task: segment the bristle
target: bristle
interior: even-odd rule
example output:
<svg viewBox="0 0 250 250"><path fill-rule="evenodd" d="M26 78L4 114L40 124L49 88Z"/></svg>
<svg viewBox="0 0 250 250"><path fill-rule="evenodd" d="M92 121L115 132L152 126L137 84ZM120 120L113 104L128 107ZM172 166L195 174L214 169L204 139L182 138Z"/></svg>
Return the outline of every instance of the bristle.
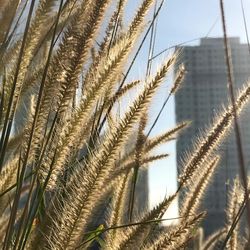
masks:
<svg viewBox="0 0 250 250"><path fill-rule="evenodd" d="M113 56L111 56L108 62L105 67L95 81L92 86L91 91L88 91L86 98L82 102L79 107L74 114L70 122L65 130L66 134L61 136L61 140L60 145L57 150L58 150L56 162L55 162L49 185L52 188L56 183L58 177L60 176L64 169L61 167L65 165L65 160L68 158L74 144L75 140L79 138L79 134L85 129L88 122L86 119L87 114L93 110L95 103L99 96L109 88L109 80L112 75L115 71L115 69L119 70L119 67L123 61L126 57L131 47L131 42L125 43L124 46L120 47ZM45 168L45 174L47 171Z"/></svg>
<svg viewBox="0 0 250 250"><path fill-rule="evenodd" d="M115 94L114 96L109 99L108 103L110 104L114 103L119 99L122 97L129 91L135 87L139 84L140 84L140 81L136 80L138 81L132 81L132 82L127 84L116 93Z"/></svg>
<svg viewBox="0 0 250 250"><path fill-rule="evenodd" d="M155 137L151 139L149 139L145 147L145 151L148 152L155 148L157 146L167 141L177 134L178 133L183 129L187 127L189 124L188 122L184 122L182 123L181 123L174 128L161 135Z"/></svg>
<svg viewBox="0 0 250 250"><path fill-rule="evenodd" d="M216 243L220 241L222 238L223 240L226 233L226 229L221 229L219 230L218 230L207 238L205 242L202 245L202 249L200 250L210 250L214 249Z"/></svg>
<svg viewBox="0 0 250 250"><path fill-rule="evenodd" d="M200 170L198 177L197 175L195 182L189 188L188 193L185 198L182 205L181 212L181 216L185 218L191 214L196 214L199 207L202 203L202 196L203 196L212 176L213 176L215 170L217 166L219 161L219 157L216 157L216 158L203 165L202 173Z"/></svg>
<svg viewBox="0 0 250 250"><path fill-rule="evenodd" d="M153 0L144 0L137 12L129 28L129 32L131 35L137 32L141 25L144 20L144 18L148 11L150 7L154 2Z"/></svg>
<svg viewBox="0 0 250 250"><path fill-rule="evenodd" d="M27 32L27 36L25 41L25 45L24 49L21 63L19 68L18 75L16 82L16 86L13 101L12 99L13 105L12 104L13 109L12 112L16 111L15 110L15 106L20 98L20 93L22 90L23 82L24 80L30 65L33 59L36 50L39 45L40 39L41 41L45 33L41 31L50 14L55 1L44 0L40 1L33 20L32 21L30 27ZM16 73L17 62L16 62L7 77L6 84L12 87L15 71ZM21 48L21 43L17 42L16 43L17 48L15 50L19 52ZM7 101L9 97L11 96L7 96Z"/></svg>
<svg viewBox="0 0 250 250"><path fill-rule="evenodd" d="M1 0L0 5L0 21L1 25L0 36L0 45L4 44L6 42L5 40L8 35L12 22L18 8L18 6L20 3L20 1L18 0ZM1 51L0 53L1 55L3 51Z"/></svg>
<svg viewBox="0 0 250 250"><path fill-rule="evenodd" d="M5 215L1 215L3 216L0 216L0 247L2 248L3 246L4 238L8 223L9 220L9 216Z"/></svg>
<svg viewBox="0 0 250 250"><path fill-rule="evenodd" d="M6 163L4 167L2 172L0 174L0 194L2 194L9 188L14 184L17 178L18 164L18 157L14 157L11 161ZM0 198L0 216L2 215L8 204L8 193L7 193L1 197Z"/></svg>
<svg viewBox="0 0 250 250"><path fill-rule="evenodd" d="M227 110L223 113L221 115L212 127L207 133L207 136L199 140L200 142L190 158L186 160L183 167L183 171L179 178L179 189L192 177L195 172L204 161L218 145L222 140L225 136L229 129L233 118L233 111L230 105ZM247 102L249 98L250 92L250 87L248 84L241 92L236 102L236 107L238 114Z"/></svg>
<svg viewBox="0 0 250 250"><path fill-rule="evenodd" d="M194 142L194 153L188 153L180 167L179 184L176 191L167 196L156 206L151 209L147 208L147 199L141 204L140 184L141 178L154 161L164 159L170 155L154 151L157 147L177 138L179 133L189 125L189 121L184 121L173 128L156 136L149 136L151 129L146 134L148 117L150 113L152 101L159 88L176 63L180 50L176 49L155 73L151 72L144 80L127 82L136 61L151 32L150 45L154 46L157 28L157 19L165 0L141 0L135 13L128 13L132 20L127 20L125 11L132 11L131 7L127 0L8 0L0 0L0 203L0 248L5 250L12 249L23 249L34 250L53 249L58 250L91 249L96 247L107 250L133 250L188 249L203 229L198 227L206 213L199 214L206 188L210 184L219 160L214 153L228 131L234 118L233 109L230 105L221 112L210 127ZM227 249L244 249L249 232L241 233L241 219L232 232L230 231L244 203L244 191L237 180L229 197L224 228L216 232L203 243L199 236L199 246L204 250L221 248L224 243ZM186 72L184 65L180 65L163 107L181 86ZM164 216L176 202L183 189L183 203L179 204L180 212L178 217L165 219L172 223L165 228L161 223L165 221ZM236 107L238 114L250 98L250 81L240 94L236 102ZM155 6L152 19L147 19L147 14L153 4ZM165 50L150 59L158 57Z"/></svg>
<svg viewBox="0 0 250 250"><path fill-rule="evenodd" d="M54 221L54 227L51 228L52 236L49 241L52 248L56 248L60 246L68 247L70 249L78 243L82 236L81 234L82 230L88 222L89 217L91 214L94 205L98 199L100 191L114 165L120 147L121 147L125 144L128 134L132 131L133 125L137 123L141 114L149 104L153 94L164 78L174 62L174 58L170 58L151 81L147 84L145 88L135 101L117 127L112 130L104 139L101 147L97 151L92 153L83 171L78 171L73 178L71 183L67 188L69 194L64 208L60 213L59 221Z"/></svg>
<svg viewBox="0 0 250 250"><path fill-rule="evenodd" d="M200 222L202 219L205 213L201 213L191 218L187 218L181 225L176 226L176 228L170 229L170 232L166 235L162 235L159 240L146 249L150 250L154 250L167 249L171 250L182 249L181 247L185 246L185 245L190 238L190 235L192 238L192 232L193 228L197 226Z"/></svg>
<svg viewBox="0 0 250 250"><path fill-rule="evenodd" d="M234 181L233 187L230 193L229 194L229 200L227 210L226 208L227 223L226 227L227 227L229 231L231 226L232 225L237 214L244 199L244 192L242 187L241 186L238 178L237 177ZM234 229L227 244L227 249L233 250L237 250L239 237L240 224L238 223Z"/></svg>
<svg viewBox="0 0 250 250"><path fill-rule="evenodd" d="M51 109L52 103L54 106L53 111L57 109L61 99L65 90L65 80L68 76L69 73L75 74L75 69L68 68L70 63L74 63L76 59L76 55L80 55L75 52L79 46L79 43L82 42L82 46L86 46L81 51L79 60L83 60L86 56L86 51L88 47L89 50L89 45L86 41L91 42L95 33L96 32L91 32L99 26L90 26L88 22L84 26L84 21L90 22L90 20L86 20L86 12L90 11L90 15L89 19L94 18L91 12L91 7L89 1L85 1L85 4L80 7L77 11L77 13L65 32L61 42L57 51L51 60L50 66L48 70L47 77L44 84L44 92L41 100L39 114L38 113L37 124L35 130L33 142L34 151L40 151L39 149L42 139L43 141L44 128L46 125ZM81 33L80 37L78 33ZM85 37L89 35L89 37Z"/></svg>
<svg viewBox="0 0 250 250"><path fill-rule="evenodd" d="M110 176L110 180L112 180L116 178L127 171L132 169L135 165L135 163L134 159L131 159L131 160L125 163L126 164L119 165L119 162L117 168L118 169L115 169L113 173ZM170 155L168 154L158 154L160 155L156 155L145 157L145 156L142 158L140 168L148 168L149 164L155 161L164 159Z"/></svg>
<svg viewBox="0 0 250 250"><path fill-rule="evenodd" d="M115 190L114 189L114 194L112 200L112 206L109 219L107 223L108 228L109 227L121 225L124 223L124 214L126 213L126 209L125 205L127 200L129 180L131 176L131 172L128 172L123 175L117 180L117 185L114 186ZM118 230L112 230L108 232L107 232L105 241L106 243L106 249L116 249L122 237L122 232Z"/></svg>
<svg viewBox="0 0 250 250"><path fill-rule="evenodd" d="M179 69L176 75L176 80L175 78L174 84L170 91L171 94L175 94L179 89L184 79L185 74L186 72L185 73L185 69L184 65L181 65L179 68Z"/></svg>
<svg viewBox="0 0 250 250"><path fill-rule="evenodd" d="M145 213L140 220L141 223L142 221L142 224L129 228L123 238L118 248L119 250L124 249L129 249L134 246L136 245L138 249L139 248L143 245L144 238L148 237L148 236L151 230L155 227L155 223L149 224L143 224L143 221L144 222L151 221L162 218L163 214L165 213L172 202L176 197L176 194L174 194L167 198L166 198L159 204L150 211Z"/></svg>

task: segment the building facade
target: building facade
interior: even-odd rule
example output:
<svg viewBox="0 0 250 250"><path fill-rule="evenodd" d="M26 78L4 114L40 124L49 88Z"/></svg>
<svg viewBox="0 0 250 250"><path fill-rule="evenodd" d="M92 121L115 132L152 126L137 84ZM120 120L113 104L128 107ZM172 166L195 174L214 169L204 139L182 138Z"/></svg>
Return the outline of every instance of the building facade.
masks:
<svg viewBox="0 0 250 250"><path fill-rule="evenodd" d="M203 38L198 46L186 46L182 47L179 63L183 63L187 71L183 86L177 93L175 99L176 121L178 123L182 121L188 120L192 122L189 128L184 131L177 140L177 166L181 166L181 161L187 152L193 152L190 146L194 143L196 138L212 123L218 113L222 110L222 105L226 106L229 102L227 84L226 68L224 54L223 38ZM235 140L235 135L232 131L224 140L222 144L218 150L221 156L221 160L216 172L203 200L203 207L208 213L207 218L203 225L206 236L224 225L225 221L225 210L228 198L227 194L232 183L232 179L239 174L238 170L239 168L237 152L237 148ZM241 44L239 38L233 37L229 39L232 56L233 68L233 73L235 81L235 90L239 89L248 79L250 75L250 57L247 44ZM246 108L240 118L240 123L242 135L244 154L246 165L249 165L250 159L250 108Z"/></svg>

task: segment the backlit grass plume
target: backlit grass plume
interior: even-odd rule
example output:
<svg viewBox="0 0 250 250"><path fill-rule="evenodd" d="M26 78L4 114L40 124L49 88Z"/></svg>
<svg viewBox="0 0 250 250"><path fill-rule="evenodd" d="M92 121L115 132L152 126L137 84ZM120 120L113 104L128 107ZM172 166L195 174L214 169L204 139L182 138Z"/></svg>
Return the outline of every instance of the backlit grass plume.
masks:
<svg viewBox="0 0 250 250"><path fill-rule="evenodd" d="M92 249L120 250L153 249L182 249L189 245L195 236L196 230L206 213L198 210L217 165L219 157L213 158L213 152L229 128L233 118L232 107L226 108L204 138L200 139L194 151L183 164L183 171L179 179L179 188L175 193L168 195L158 204L151 209L137 211L136 207L141 194L137 192L139 176L155 161L163 159L169 156L168 152L157 152L157 147L175 139L181 130L188 127L188 122L184 121L175 127L156 136L149 136L159 116L149 131L150 116L149 109L155 95L172 71L178 57L178 53L173 53L153 72L139 80L128 81L127 77L140 50L161 9L164 1L156 4L154 16L149 21L148 14L155 0L141 0L131 19L126 20L126 11L130 1L120 0L18 0L4 1L0 2L0 182L0 249L28 250L47 249L55 250ZM175 219L176 223L162 229L164 215L183 188L189 191L183 203L179 219ZM228 222L223 230L204 243L204 249L215 244L217 239L223 238L233 222L238 208L233 191L228 212ZM250 88L249 83L241 92L236 102L237 112L241 110L249 98ZM181 65L168 98L178 90L185 75L185 68ZM239 241L235 230L226 245L235 248ZM133 100L127 105L128 94L133 92ZM126 111L120 111L120 106L124 107Z"/></svg>

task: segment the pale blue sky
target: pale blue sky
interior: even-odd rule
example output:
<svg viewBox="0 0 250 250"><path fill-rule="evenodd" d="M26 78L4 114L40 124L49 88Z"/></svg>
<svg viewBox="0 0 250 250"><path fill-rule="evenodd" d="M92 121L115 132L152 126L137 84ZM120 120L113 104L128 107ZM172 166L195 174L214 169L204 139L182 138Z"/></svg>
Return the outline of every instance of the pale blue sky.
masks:
<svg viewBox="0 0 250 250"><path fill-rule="evenodd" d="M208 37L217 37L222 36L222 29L219 5L219 0L166 0L158 21L157 35L155 53L157 53L168 47L179 44L186 41L206 36L210 32ZM163 152L170 153L171 157L163 161L155 162L150 168L150 198L151 206L162 200L166 193L168 194L174 191L176 187L176 170L175 143L170 143L161 147L157 152ZM245 42L246 38L243 19L241 9L241 0L225 0L225 13L227 22L228 36L240 36L241 42ZM175 125L174 102L173 97L169 102L152 134L158 134ZM150 120L153 121L167 94L167 91L172 81L168 79L159 91L153 103L150 113ZM145 71L144 65L146 64L148 48L147 43L134 67L130 77L135 78L143 78ZM250 30L250 6L249 1L243 0L247 22ZM155 69L168 54L168 52L153 61ZM173 206L169 216L172 217L176 215L176 206ZM139 1L132 1L130 11ZM189 44L198 44L198 40ZM134 14L131 10L129 15Z"/></svg>

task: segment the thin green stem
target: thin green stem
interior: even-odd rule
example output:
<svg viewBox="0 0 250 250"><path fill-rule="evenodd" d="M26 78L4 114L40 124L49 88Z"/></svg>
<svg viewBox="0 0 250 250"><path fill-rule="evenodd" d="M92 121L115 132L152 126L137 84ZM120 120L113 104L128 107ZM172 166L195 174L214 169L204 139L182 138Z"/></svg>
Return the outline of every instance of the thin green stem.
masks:
<svg viewBox="0 0 250 250"><path fill-rule="evenodd" d="M2 168L2 167L4 160L5 152L12 125L14 113L11 113L12 105L12 101L13 99L18 77L22 59L26 42L27 37L30 24L33 11L35 3L35 0L32 0L29 11L28 15L24 34L20 51L18 60L17 67L14 78L9 102L7 110L5 119L4 128L2 131L2 135L0 143L0 173ZM5 237L3 246L3 250L8 250L11 242L11 238L13 234L15 220L18 207L18 202L20 197L22 184L20 184L16 191L16 195L14 201L13 207L12 208L7 231ZM25 165L22 170L20 175L20 179L21 183L25 173Z"/></svg>

